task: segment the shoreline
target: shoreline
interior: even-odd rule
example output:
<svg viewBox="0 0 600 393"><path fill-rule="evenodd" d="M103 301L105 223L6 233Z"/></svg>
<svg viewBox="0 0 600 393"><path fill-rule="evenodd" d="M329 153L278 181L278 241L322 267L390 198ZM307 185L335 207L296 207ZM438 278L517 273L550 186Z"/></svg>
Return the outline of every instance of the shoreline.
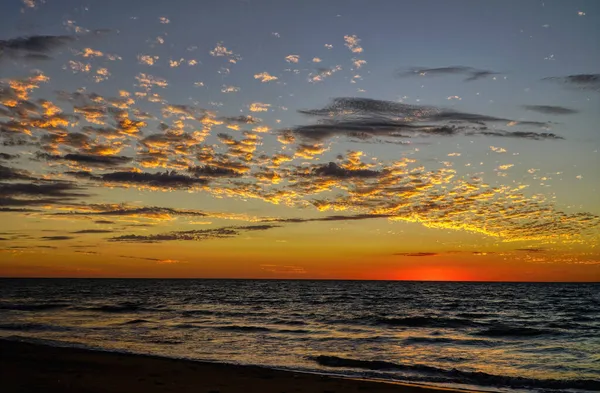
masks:
<svg viewBox="0 0 600 393"><path fill-rule="evenodd" d="M278 369L249 365L241 365L171 358L152 355L114 352L91 349L64 347L1 338L0 343L0 378L4 392L103 392L109 393L118 392L128 393L139 392L150 393L159 392L234 393L238 392L285 393L321 392L326 393L359 392L396 393L484 392L485 391L448 388L401 382L356 378Z"/></svg>

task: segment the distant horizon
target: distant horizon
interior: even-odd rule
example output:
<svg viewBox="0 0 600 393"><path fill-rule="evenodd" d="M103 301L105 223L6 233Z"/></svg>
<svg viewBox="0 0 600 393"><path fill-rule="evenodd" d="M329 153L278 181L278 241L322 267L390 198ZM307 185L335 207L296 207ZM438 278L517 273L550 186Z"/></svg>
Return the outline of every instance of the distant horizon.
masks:
<svg viewBox="0 0 600 393"><path fill-rule="evenodd" d="M541 284L600 284L600 281L510 281L462 280L423 280L381 279L365 279L309 278L245 278L237 277L233 278L219 277L52 277L0 276L0 280L21 279L48 280L198 280L231 281L340 281L363 282L411 282L434 283L518 283Z"/></svg>

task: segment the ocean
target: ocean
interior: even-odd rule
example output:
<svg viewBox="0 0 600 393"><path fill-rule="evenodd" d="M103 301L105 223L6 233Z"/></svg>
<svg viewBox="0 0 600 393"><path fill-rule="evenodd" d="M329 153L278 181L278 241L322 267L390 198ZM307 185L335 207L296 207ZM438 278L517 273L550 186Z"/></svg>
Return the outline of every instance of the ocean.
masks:
<svg viewBox="0 0 600 393"><path fill-rule="evenodd" d="M479 283L433 282L158 279L157 279L0 279L0 337L33 342L209 361L258 365L273 368L311 372L507 392L581 392L600 391L600 284L550 283Z"/></svg>

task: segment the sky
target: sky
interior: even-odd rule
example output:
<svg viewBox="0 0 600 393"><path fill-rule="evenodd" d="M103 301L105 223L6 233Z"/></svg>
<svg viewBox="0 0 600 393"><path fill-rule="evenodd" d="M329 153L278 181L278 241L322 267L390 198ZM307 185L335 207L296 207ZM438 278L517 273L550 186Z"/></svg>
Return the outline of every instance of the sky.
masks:
<svg viewBox="0 0 600 393"><path fill-rule="evenodd" d="M595 0L551 1L209 1L133 1L7 0L0 5L0 277L162 277L522 281L600 281L600 129L600 2Z"/></svg>

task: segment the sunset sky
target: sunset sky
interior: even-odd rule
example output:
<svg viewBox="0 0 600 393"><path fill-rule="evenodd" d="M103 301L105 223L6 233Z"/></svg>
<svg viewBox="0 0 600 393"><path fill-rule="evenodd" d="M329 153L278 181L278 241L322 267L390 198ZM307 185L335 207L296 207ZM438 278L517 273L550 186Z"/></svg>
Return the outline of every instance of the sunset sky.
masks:
<svg viewBox="0 0 600 393"><path fill-rule="evenodd" d="M220 1L6 0L0 6L0 276L69 277L181 277L549 281L600 281L600 1L541 1Z"/></svg>

